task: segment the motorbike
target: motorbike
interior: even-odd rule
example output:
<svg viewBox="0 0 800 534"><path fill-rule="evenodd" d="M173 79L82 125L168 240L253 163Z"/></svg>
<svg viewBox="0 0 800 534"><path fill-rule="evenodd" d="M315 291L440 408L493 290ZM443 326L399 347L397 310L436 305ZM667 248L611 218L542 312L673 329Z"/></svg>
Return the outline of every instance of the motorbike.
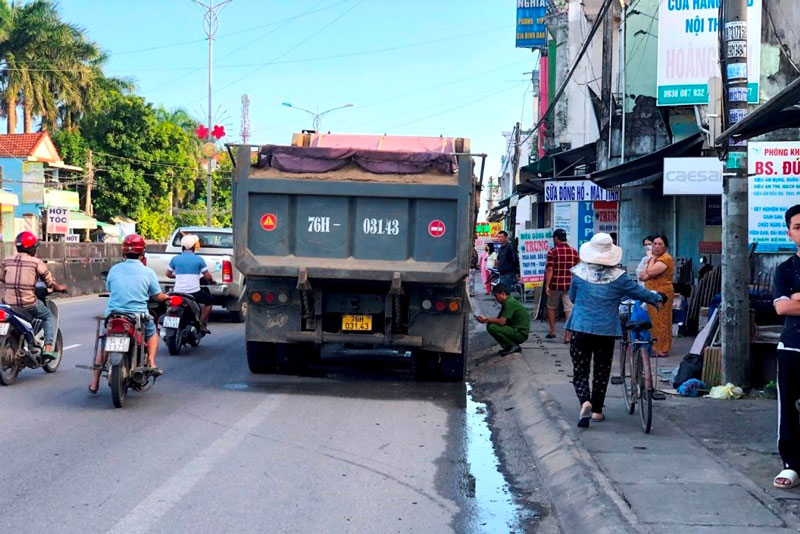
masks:
<svg viewBox="0 0 800 534"><path fill-rule="evenodd" d="M158 323L161 327L161 334L167 345L170 355L179 355L184 345L188 344L193 347L197 347L202 339L206 334L200 322L201 307L191 295L179 293L169 293L170 297L167 303L166 313L161 316Z"/></svg>
<svg viewBox="0 0 800 534"><path fill-rule="evenodd" d="M53 301L48 299L49 291L43 283L37 283L35 290L37 298L43 302L50 310L54 316L56 324L56 339L54 345L55 359L46 361L42 357L44 346L44 325L42 320L33 317L24 309L0 303L0 384L7 386L14 384L20 371L24 368L36 369L40 368L47 373L54 373L60 365L63 353L63 340L59 325L59 312L57 304Z"/></svg>
<svg viewBox="0 0 800 534"><path fill-rule="evenodd" d="M101 372L106 375L111 392L113 405L118 408L123 407L127 399L127 395L129 388L140 393L149 390L158 378L148 366L145 335L145 323L149 315L156 316L160 303L150 302L148 306L148 314L113 312L106 317L97 317L97 328L94 355L99 351L101 342L103 351L100 367ZM101 322L105 324L105 336L101 336L100 328ZM101 294L103 298L108 294Z"/></svg>

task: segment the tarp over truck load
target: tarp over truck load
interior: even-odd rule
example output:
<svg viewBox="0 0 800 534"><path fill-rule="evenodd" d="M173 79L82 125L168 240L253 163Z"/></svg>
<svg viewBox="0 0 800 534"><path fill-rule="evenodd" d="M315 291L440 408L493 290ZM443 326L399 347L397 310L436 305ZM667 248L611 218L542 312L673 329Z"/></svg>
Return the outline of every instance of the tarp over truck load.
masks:
<svg viewBox="0 0 800 534"><path fill-rule="evenodd" d="M475 187L471 157L462 153L468 151L469 140L446 138L428 138L431 146L449 146L449 152L419 151L390 151L368 148L303 146L283 147L268 145L261 147L256 165L251 165L250 146L239 146L234 188L235 263L246 276L269 276L376 280L452 284L461 280L468 274L471 250ZM403 146L403 142L376 135L384 139L384 145ZM425 144L417 140L427 138L411 138L417 147Z"/></svg>

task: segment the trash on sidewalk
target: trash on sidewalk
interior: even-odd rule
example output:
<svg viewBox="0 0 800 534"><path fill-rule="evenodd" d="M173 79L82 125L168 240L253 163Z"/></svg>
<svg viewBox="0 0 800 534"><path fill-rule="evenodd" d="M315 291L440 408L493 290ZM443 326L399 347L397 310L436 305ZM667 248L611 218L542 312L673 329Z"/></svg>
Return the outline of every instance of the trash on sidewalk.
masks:
<svg viewBox="0 0 800 534"><path fill-rule="evenodd" d="M716 386L711 389L708 395L705 395L705 397L725 400L742 398L744 394L743 390L739 387L731 383L728 383L722 386Z"/></svg>
<svg viewBox="0 0 800 534"><path fill-rule="evenodd" d="M706 391L710 388L703 382L695 378L693 378L686 381L680 385L677 389L678 394L684 397L698 397L701 391Z"/></svg>

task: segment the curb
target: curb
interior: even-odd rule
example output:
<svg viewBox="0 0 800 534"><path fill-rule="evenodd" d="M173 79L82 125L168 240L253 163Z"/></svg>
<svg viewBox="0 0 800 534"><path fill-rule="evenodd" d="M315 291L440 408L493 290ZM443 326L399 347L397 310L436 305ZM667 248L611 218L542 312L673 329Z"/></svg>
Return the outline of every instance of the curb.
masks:
<svg viewBox="0 0 800 534"><path fill-rule="evenodd" d="M537 384L532 371L525 361L520 358L511 362L510 377L525 377L525 380L514 380L509 386L509 393L515 406L525 409L515 410L520 429L539 470L556 512L556 516L563 531L568 533L579 532L608 533L636 533L641 531L632 526L638 522L633 512L625 506L624 501L613 488L612 484L589 454L581 449L571 437L566 422L556 414L553 399Z"/></svg>

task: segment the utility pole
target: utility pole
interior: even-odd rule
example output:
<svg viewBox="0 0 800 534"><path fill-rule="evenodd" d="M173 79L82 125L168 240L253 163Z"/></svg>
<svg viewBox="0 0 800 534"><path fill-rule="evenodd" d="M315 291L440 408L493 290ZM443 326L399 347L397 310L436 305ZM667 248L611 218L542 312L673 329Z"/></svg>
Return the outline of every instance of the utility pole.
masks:
<svg viewBox="0 0 800 534"><path fill-rule="evenodd" d="M510 194L512 194L519 183L518 178L521 155L521 149L520 145L521 137L521 132L520 130L521 126L519 122L517 122L513 133L514 139L513 169L513 174L511 179L512 186Z"/></svg>
<svg viewBox="0 0 800 534"><path fill-rule="evenodd" d="M601 127L604 126L607 133L605 140L601 132L600 138L604 140L598 144L601 151L598 158L602 168L609 168L611 163L612 127L613 110L612 89L613 49L613 9L609 8L606 12L603 21L602 60L601 85L601 98L603 113L603 117L601 120Z"/></svg>
<svg viewBox="0 0 800 534"><path fill-rule="evenodd" d="M213 0L208 0L208 4L204 4L198 0L191 0L204 9L203 28L208 40L208 133L207 142L215 142L212 134L213 124L212 100L213 86L213 41L219 27L218 12L233 0L225 0L215 5ZM206 204L206 222L207 226L212 226L212 188L213 158L209 157L207 161Z"/></svg>
<svg viewBox="0 0 800 534"><path fill-rule="evenodd" d="M723 380L745 387L749 386L750 344L749 292L750 277L748 239L748 212L747 141L731 141L720 149L725 156L723 180L722 314L721 319L722 330ZM722 27L720 48L725 54L722 70L724 85L724 99L727 111L723 118L725 122L724 130L743 119L748 114L747 59L747 0L723 0L721 20Z"/></svg>
<svg viewBox="0 0 800 534"><path fill-rule="evenodd" d="M92 194L92 190L94 183L94 178L93 153L90 149L87 156L86 171L86 181L85 204L84 210L88 216L93 216ZM90 242L90 229L85 229L85 241Z"/></svg>

